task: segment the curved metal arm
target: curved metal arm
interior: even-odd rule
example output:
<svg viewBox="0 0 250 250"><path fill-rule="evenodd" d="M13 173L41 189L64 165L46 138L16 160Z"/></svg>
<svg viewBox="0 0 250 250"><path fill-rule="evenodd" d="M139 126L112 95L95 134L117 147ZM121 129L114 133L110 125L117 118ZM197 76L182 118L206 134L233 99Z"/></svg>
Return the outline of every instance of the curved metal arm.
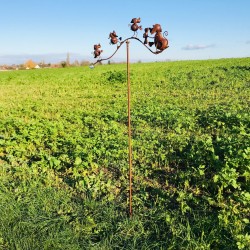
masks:
<svg viewBox="0 0 250 250"><path fill-rule="evenodd" d="M153 51L140 40L139 38L135 37L131 37L124 40L125 41L120 42L120 44L115 51L110 57L102 59L97 60L94 64L90 64L93 66L98 63L103 61L111 59L117 52L124 43L128 40L134 39L138 41L148 49L151 53L155 54L159 54L164 50Z"/></svg>

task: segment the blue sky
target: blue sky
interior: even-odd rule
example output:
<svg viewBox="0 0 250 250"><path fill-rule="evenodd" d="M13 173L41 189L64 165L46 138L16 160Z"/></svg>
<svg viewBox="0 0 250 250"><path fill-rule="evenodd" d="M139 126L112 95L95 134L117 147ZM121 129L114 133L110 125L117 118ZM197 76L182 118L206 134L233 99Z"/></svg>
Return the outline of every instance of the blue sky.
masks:
<svg viewBox="0 0 250 250"><path fill-rule="evenodd" d="M239 57L250 57L250 0L244 0L166 0L162 1L136 0L119 1L115 0L38 0L0 0L0 25L1 29L0 50L0 63L19 63L29 58L39 61L51 62L65 60L68 51L71 56L71 60L94 60L91 54L94 44L101 43L104 57L109 56L115 50L115 46L109 44L108 35L113 30L124 39L133 35L128 25L133 17L141 17L142 28L149 27L156 23L160 23L163 30L167 30L170 47L158 56L152 54L136 41L132 40L130 44L131 52L131 60L136 61L140 60L145 61L211 59L216 58ZM115 61L125 61L125 45L114 57ZM143 31L139 31L138 38L142 38Z"/></svg>

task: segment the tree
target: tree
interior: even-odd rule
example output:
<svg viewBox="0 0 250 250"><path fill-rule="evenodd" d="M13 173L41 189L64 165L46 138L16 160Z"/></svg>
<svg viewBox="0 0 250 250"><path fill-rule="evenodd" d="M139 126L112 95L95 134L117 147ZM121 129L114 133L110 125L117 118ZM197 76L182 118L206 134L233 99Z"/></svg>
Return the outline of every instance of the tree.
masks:
<svg viewBox="0 0 250 250"><path fill-rule="evenodd" d="M67 62L63 61L62 60L61 65L64 69L67 65Z"/></svg>
<svg viewBox="0 0 250 250"><path fill-rule="evenodd" d="M30 59L31 60L29 60L24 64L26 68L30 68L31 69L35 68L36 64L35 62Z"/></svg>

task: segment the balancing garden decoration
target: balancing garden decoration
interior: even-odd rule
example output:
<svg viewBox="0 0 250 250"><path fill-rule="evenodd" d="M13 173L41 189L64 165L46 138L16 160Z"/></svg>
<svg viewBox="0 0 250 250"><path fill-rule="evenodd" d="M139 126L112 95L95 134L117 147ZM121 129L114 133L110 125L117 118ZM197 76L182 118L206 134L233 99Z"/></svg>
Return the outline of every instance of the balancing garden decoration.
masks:
<svg viewBox="0 0 250 250"><path fill-rule="evenodd" d="M131 127L131 115L130 113L131 109L130 102L131 98L130 79L130 64L129 60L130 56L129 51L129 40L136 40L139 42L152 53L157 55L161 53L168 48L168 40L166 37L169 33L166 31L162 33L162 29L160 24L154 24L152 28L149 27L144 29L144 33L143 35L144 41L140 40L137 36L138 34L138 30L142 30L142 26L138 26L142 19L138 18L132 18L130 28L134 33L134 35L130 37L123 40L117 34L114 30L109 34L110 44L113 45L117 44L117 48L112 55L106 58L101 58L102 51L100 43L94 45L94 51L93 53L94 57L99 59L94 63L89 66L92 70L95 65L103 61L111 59L117 52L126 41L127 67L127 86L128 86L127 90L128 110L128 138L129 160L129 212L130 218L132 215L132 150ZM154 51L150 48L155 45L156 50ZM153 39L153 41L149 41L149 39ZM153 34L155 36L149 36Z"/></svg>

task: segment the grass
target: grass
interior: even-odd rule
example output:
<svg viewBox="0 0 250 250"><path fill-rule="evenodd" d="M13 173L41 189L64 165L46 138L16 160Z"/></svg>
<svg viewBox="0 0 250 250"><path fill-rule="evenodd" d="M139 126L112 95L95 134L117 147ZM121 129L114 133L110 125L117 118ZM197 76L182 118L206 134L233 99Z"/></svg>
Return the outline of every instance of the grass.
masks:
<svg viewBox="0 0 250 250"><path fill-rule="evenodd" d="M125 65L101 65L90 71L87 67L81 68L49 69L24 71L0 72L0 249L165 249L249 249L249 208L250 196L249 159L250 150L249 129L250 85L249 58L216 60L137 64L131 64L133 159L133 218L128 217L127 115L127 93Z"/></svg>

